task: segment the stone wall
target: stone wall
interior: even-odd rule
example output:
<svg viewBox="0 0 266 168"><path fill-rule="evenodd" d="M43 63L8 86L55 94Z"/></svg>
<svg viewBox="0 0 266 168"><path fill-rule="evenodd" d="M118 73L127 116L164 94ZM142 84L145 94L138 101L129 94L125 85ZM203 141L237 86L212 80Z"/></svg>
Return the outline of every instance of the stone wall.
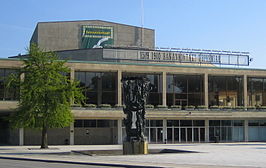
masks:
<svg viewBox="0 0 266 168"><path fill-rule="evenodd" d="M117 128L76 128L74 129L75 141L75 145L87 145L92 144L96 145L109 144L117 144Z"/></svg>
<svg viewBox="0 0 266 168"><path fill-rule="evenodd" d="M60 128L48 129L48 145L64 145L69 143L69 138L70 136L69 129L70 131L69 127L65 127L67 128ZM37 129L24 129L24 145L40 145L41 143L41 130Z"/></svg>

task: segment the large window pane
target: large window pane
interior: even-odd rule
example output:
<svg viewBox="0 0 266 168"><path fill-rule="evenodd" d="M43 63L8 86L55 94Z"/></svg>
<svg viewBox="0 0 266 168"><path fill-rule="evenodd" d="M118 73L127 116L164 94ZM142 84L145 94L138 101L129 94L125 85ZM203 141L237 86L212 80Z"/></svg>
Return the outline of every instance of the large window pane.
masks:
<svg viewBox="0 0 266 168"><path fill-rule="evenodd" d="M209 90L209 105L211 106L215 105L220 106L229 106L233 107L238 106L243 106L243 78L238 76L209 76L209 82L208 80Z"/></svg>
<svg viewBox="0 0 266 168"><path fill-rule="evenodd" d="M266 104L266 78L259 78L252 77L248 78L248 100L249 106L265 106Z"/></svg>
<svg viewBox="0 0 266 168"><path fill-rule="evenodd" d="M162 103L162 84L161 75L159 74L151 74L133 73L123 73L123 78L128 77L146 77L151 83L152 90L150 92L147 98L147 103L145 104L151 104L155 106L163 104Z"/></svg>
<svg viewBox="0 0 266 168"><path fill-rule="evenodd" d="M203 105L204 103L203 81L203 76L201 75L180 75L174 74L172 75L167 75L167 104L168 106L175 105L179 105L183 106L192 105L196 106Z"/></svg>
<svg viewBox="0 0 266 168"><path fill-rule="evenodd" d="M94 104L98 105L103 104L109 104L113 105L117 104L116 93L117 88L116 79L116 73L112 72L75 72L75 79L79 81L80 81L80 87L84 87L85 91L84 90L84 94L86 97L86 103L89 104Z"/></svg>
<svg viewBox="0 0 266 168"><path fill-rule="evenodd" d="M19 88L11 88L7 89L7 87L5 81L8 77L8 76L12 74L17 73L17 70L11 69L0 69L0 100L18 100L19 98Z"/></svg>

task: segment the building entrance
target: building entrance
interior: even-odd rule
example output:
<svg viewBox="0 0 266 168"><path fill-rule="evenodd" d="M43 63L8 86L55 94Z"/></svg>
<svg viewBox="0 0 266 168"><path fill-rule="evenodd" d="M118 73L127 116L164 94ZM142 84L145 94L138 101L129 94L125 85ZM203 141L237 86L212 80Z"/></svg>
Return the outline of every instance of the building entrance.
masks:
<svg viewBox="0 0 266 168"><path fill-rule="evenodd" d="M167 120L166 131L166 132L163 131L163 120L146 120L146 126L145 135L150 143L163 143L165 142L164 137L163 139L165 133L166 136L166 142L169 143L182 143L201 142L205 142L205 121L203 120ZM123 138L125 135L125 131L123 127Z"/></svg>
<svg viewBox="0 0 266 168"><path fill-rule="evenodd" d="M205 140L205 134L204 121L202 120L168 120L167 123L167 143L181 143L200 142L204 142Z"/></svg>
<svg viewBox="0 0 266 168"><path fill-rule="evenodd" d="M163 141L163 128L150 128L150 137L149 141L155 143L162 143Z"/></svg>
<svg viewBox="0 0 266 168"><path fill-rule="evenodd" d="M167 131L167 143L182 143L199 142L204 142L205 140L205 128L199 127L175 127L169 128L168 126Z"/></svg>

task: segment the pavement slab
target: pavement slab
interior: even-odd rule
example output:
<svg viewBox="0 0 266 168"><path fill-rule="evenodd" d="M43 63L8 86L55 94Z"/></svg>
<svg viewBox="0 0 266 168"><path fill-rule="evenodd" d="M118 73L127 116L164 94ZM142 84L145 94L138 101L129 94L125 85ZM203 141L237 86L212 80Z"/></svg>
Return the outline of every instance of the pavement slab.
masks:
<svg viewBox="0 0 266 168"><path fill-rule="evenodd" d="M149 144L149 149L168 149L181 150L194 151L198 153L176 153L160 154L138 155L119 155L97 156L99 155L91 156L72 153L70 151L87 150L122 150L122 145L86 145L50 146L50 149L39 149L38 146L0 146L0 158L6 159L10 159L38 161L68 163L86 164L107 166L109 165L135 167L173 167L186 168L190 167L195 168L206 168L210 167L221 168L243 168L247 167L251 168L266 167L266 143L203 143L199 144Z"/></svg>

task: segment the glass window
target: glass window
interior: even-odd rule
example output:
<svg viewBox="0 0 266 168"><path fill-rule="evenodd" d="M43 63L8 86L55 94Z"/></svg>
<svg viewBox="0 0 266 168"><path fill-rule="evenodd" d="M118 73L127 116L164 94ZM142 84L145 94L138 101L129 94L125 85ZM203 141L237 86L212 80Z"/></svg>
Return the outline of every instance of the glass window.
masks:
<svg viewBox="0 0 266 168"><path fill-rule="evenodd" d="M116 88L116 83L115 85L116 81L116 75L113 73L104 73L102 77L102 87L103 91L114 91Z"/></svg>
<svg viewBox="0 0 266 168"><path fill-rule="evenodd" d="M18 100L19 98L19 88L15 88L13 87L12 89L12 87L8 89L6 85L5 81L8 77L9 75L14 74L18 72L18 70L12 69L0 69L0 100Z"/></svg>
<svg viewBox="0 0 266 168"><path fill-rule="evenodd" d="M74 127L83 127L83 120L75 120L74 125Z"/></svg>
<svg viewBox="0 0 266 168"><path fill-rule="evenodd" d="M259 125L262 126L266 126L266 120L260 120Z"/></svg>
<svg viewBox="0 0 266 168"><path fill-rule="evenodd" d="M233 126L244 126L244 120L234 120L233 122Z"/></svg>
<svg viewBox="0 0 266 168"><path fill-rule="evenodd" d="M151 104L155 106L163 104L162 103L162 84L161 75L159 74L151 74L133 73L123 73L122 76L123 78L128 77L146 77L151 83L152 90L150 92L147 98L147 100L146 104Z"/></svg>
<svg viewBox="0 0 266 168"><path fill-rule="evenodd" d="M249 106L265 106L266 104L266 78L261 78L252 77L248 78L248 100Z"/></svg>
<svg viewBox="0 0 266 168"><path fill-rule="evenodd" d="M238 106L243 106L243 78L238 76L209 76L209 82L208 80L209 90L209 105L212 106L216 105L219 106L229 106L233 107Z"/></svg>
<svg viewBox="0 0 266 168"><path fill-rule="evenodd" d="M231 126L231 120L221 120L221 126Z"/></svg>
<svg viewBox="0 0 266 168"><path fill-rule="evenodd" d="M209 126L220 126L220 120L210 120L209 122Z"/></svg>
<svg viewBox="0 0 266 168"><path fill-rule="evenodd" d="M84 78L85 84L83 85L86 85L86 89L89 91L97 91L98 79L97 73L95 73L83 72L84 76L85 80Z"/></svg>
<svg viewBox="0 0 266 168"><path fill-rule="evenodd" d="M117 87L116 80L117 78L116 73L112 72L75 72L75 79L79 81L80 81L80 87L84 87L85 90L84 93L87 99L86 98L86 103L89 104L94 104L98 105L103 104L108 104L113 105L117 104L117 100L116 93Z"/></svg>
<svg viewBox="0 0 266 168"><path fill-rule="evenodd" d="M172 127L173 126L178 127L179 125L179 120L167 120L167 126Z"/></svg>
<svg viewBox="0 0 266 168"><path fill-rule="evenodd" d="M110 127L110 121L108 120L97 120L97 127Z"/></svg>
<svg viewBox="0 0 266 168"><path fill-rule="evenodd" d="M117 127L117 121L115 120L96 120L97 124L97 127Z"/></svg>
<svg viewBox="0 0 266 168"><path fill-rule="evenodd" d="M162 127L163 125L163 120L150 120L150 126L153 127Z"/></svg>
<svg viewBox="0 0 266 168"><path fill-rule="evenodd" d="M259 122L260 124L259 120L249 120L249 124L247 125L252 126L259 126Z"/></svg>
<svg viewBox="0 0 266 168"><path fill-rule="evenodd" d="M75 120L74 125L74 127L117 127L117 120Z"/></svg>
<svg viewBox="0 0 266 168"><path fill-rule="evenodd" d="M205 121L203 120L193 120L193 126L205 126Z"/></svg>
<svg viewBox="0 0 266 168"><path fill-rule="evenodd" d="M150 120L146 120L145 122L145 126L148 127L149 127L150 123Z"/></svg>
<svg viewBox="0 0 266 168"><path fill-rule="evenodd" d="M96 120L84 120L84 127L96 127Z"/></svg>
<svg viewBox="0 0 266 168"><path fill-rule="evenodd" d="M180 126L192 126L192 120L180 120Z"/></svg>
<svg viewBox="0 0 266 168"><path fill-rule="evenodd" d="M203 80L203 75L180 75L175 74L171 75L167 75L167 104L168 106L175 105L179 105L183 106L192 105L196 106L205 104L204 103Z"/></svg>

